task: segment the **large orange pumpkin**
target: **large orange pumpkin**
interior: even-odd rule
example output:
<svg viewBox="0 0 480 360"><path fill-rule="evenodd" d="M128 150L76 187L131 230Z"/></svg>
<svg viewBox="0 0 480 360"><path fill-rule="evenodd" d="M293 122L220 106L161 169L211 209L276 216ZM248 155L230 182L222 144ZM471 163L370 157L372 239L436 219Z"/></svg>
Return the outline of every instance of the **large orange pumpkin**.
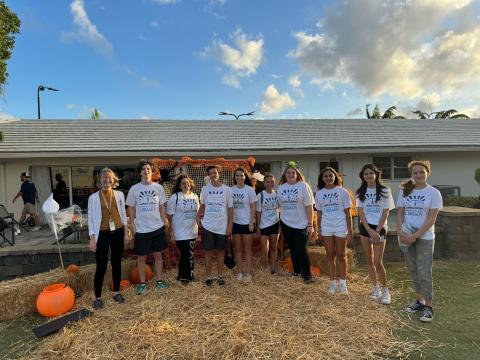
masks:
<svg viewBox="0 0 480 360"><path fill-rule="evenodd" d="M287 256L283 262L282 261L282 266L290 272L293 272L293 266L292 261L290 256Z"/></svg>
<svg viewBox="0 0 480 360"><path fill-rule="evenodd" d="M120 291L124 291L122 290L126 289L131 286L131 284L130 280L126 279L124 279L120 281ZM114 290L113 283L112 281L111 285L111 289L112 291Z"/></svg>
<svg viewBox="0 0 480 360"><path fill-rule="evenodd" d="M321 271L319 267L311 265L310 268L311 275L314 277L319 277L321 273Z"/></svg>
<svg viewBox="0 0 480 360"><path fill-rule="evenodd" d="M60 315L69 311L73 308L75 296L73 290L68 286L62 283L58 283L45 287L40 293L37 298L36 306L39 313L44 316L48 317L52 317Z"/></svg>
<svg viewBox="0 0 480 360"><path fill-rule="evenodd" d="M71 264L67 267L66 271L70 273L77 273L79 268L76 264Z"/></svg>
<svg viewBox="0 0 480 360"><path fill-rule="evenodd" d="M138 272L138 267L136 267L132 269L130 276L130 280L132 284L139 284L140 282L140 280ZM150 266L146 265L145 270L145 280L148 281L152 279L154 275Z"/></svg>

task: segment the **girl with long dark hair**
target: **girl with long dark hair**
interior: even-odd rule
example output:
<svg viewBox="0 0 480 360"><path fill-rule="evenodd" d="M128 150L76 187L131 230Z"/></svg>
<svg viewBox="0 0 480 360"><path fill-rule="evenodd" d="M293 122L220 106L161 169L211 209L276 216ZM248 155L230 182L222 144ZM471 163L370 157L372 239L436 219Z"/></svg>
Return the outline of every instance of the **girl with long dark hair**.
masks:
<svg viewBox="0 0 480 360"><path fill-rule="evenodd" d="M356 192L357 197L356 204L358 211L360 222L359 229L361 242L367 263L370 279L373 285L373 289L371 295L371 300L376 301L380 298L381 303L386 305L391 303L391 297L387 285L387 277L383 262L383 256L386 242L387 220L389 213L394 207L394 203L390 189L383 184L381 178L381 171L373 164L365 164L362 168L359 174L361 181L361 185ZM379 281L381 288L377 285Z"/></svg>

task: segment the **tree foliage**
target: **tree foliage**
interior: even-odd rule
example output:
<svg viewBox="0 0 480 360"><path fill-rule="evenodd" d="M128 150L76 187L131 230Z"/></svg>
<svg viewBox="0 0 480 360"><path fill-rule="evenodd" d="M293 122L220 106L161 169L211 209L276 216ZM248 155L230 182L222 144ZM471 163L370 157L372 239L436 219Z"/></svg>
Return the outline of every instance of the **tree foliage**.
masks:
<svg viewBox="0 0 480 360"><path fill-rule="evenodd" d="M0 0L0 95L4 93L4 87L8 79L8 75L6 62L11 56L15 43L15 34L18 34L20 30L20 20L17 15L10 10L5 3L4 0Z"/></svg>
<svg viewBox="0 0 480 360"><path fill-rule="evenodd" d="M470 118L466 114L460 113L457 110L453 109L447 109L449 110L444 110L440 111L427 113L428 112L423 112L419 110L412 111L412 113L416 114L417 115L419 119L468 119Z"/></svg>
<svg viewBox="0 0 480 360"><path fill-rule="evenodd" d="M99 110L95 108L92 112L91 117L89 117L93 120L97 120L100 119L101 116Z"/></svg>
<svg viewBox="0 0 480 360"><path fill-rule="evenodd" d="M370 104L366 104L366 115L368 119L405 119L405 117L396 114L396 110L397 110L396 106L393 106L389 107L382 115L378 104L374 107L373 113L370 114L369 109Z"/></svg>

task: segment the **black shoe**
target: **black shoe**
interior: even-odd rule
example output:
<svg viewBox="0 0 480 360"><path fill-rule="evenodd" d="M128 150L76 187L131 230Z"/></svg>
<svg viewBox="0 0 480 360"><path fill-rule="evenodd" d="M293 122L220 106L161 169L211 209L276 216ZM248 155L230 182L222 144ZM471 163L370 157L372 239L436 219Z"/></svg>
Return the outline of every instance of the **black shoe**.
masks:
<svg viewBox="0 0 480 360"><path fill-rule="evenodd" d="M211 278L207 278L205 281L206 286L211 287L213 283L213 279Z"/></svg>
<svg viewBox="0 0 480 360"><path fill-rule="evenodd" d="M312 284L314 281L312 277L305 277L307 278L303 278L305 279L303 280L305 284Z"/></svg>
<svg viewBox="0 0 480 360"><path fill-rule="evenodd" d="M98 298L93 301L92 306L94 310L98 310L102 308L103 308L103 303L102 299Z"/></svg>
<svg viewBox="0 0 480 360"><path fill-rule="evenodd" d="M405 308L404 311L406 311L408 313L414 313L418 311L420 311L424 309L424 305L420 302L417 299L416 302L413 303Z"/></svg>
<svg viewBox="0 0 480 360"><path fill-rule="evenodd" d="M187 285L191 282L189 281L191 280L182 278L178 280L181 285Z"/></svg>
<svg viewBox="0 0 480 360"><path fill-rule="evenodd" d="M119 293L118 293L114 295L113 298L117 303L122 304L126 301L125 300L123 296Z"/></svg>
<svg viewBox="0 0 480 360"><path fill-rule="evenodd" d="M217 278L217 282L219 286L223 286L225 285L225 281L222 276L218 276Z"/></svg>
<svg viewBox="0 0 480 360"><path fill-rule="evenodd" d="M433 319L433 308L428 306L424 306L423 310L423 314L420 318L420 321L425 322L431 322Z"/></svg>

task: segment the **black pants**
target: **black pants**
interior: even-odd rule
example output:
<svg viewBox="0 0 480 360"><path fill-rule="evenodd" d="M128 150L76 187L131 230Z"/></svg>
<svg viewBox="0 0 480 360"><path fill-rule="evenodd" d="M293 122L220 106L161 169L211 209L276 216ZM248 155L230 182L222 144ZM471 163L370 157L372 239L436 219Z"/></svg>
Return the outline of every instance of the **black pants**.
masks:
<svg viewBox="0 0 480 360"><path fill-rule="evenodd" d="M99 236L97 241L95 257L96 257L96 269L94 277L94 281L95 297L101 297L104 277L107 267L108 261L109 249L110 247L111 257L112 274L114 291L119 291L120 287L121 273L121 259L124 247L124 232L123 227L112 232L108 230L100 231Z"/></svg>
<svg viewBox="0 0 480 360"><path fill-rule="evenodd" d="M193 274L194 268L194 257L195 239L191 240L182 240L176 241L176 245L180 252L180 259L178 269L178 273L177 280L187 280L191 281L195 279Z"/></svg>
<svg viewBox="0 0 480 360"><path fill-rule="evenodd" d="M302 275L305 280L311 278L310 267L310 263L307 251L307 245L308 237L305 229L298 229L290 227L282 222L281 223L281 227L284 238L289 248L293 267L294 273Z"/></svg>

